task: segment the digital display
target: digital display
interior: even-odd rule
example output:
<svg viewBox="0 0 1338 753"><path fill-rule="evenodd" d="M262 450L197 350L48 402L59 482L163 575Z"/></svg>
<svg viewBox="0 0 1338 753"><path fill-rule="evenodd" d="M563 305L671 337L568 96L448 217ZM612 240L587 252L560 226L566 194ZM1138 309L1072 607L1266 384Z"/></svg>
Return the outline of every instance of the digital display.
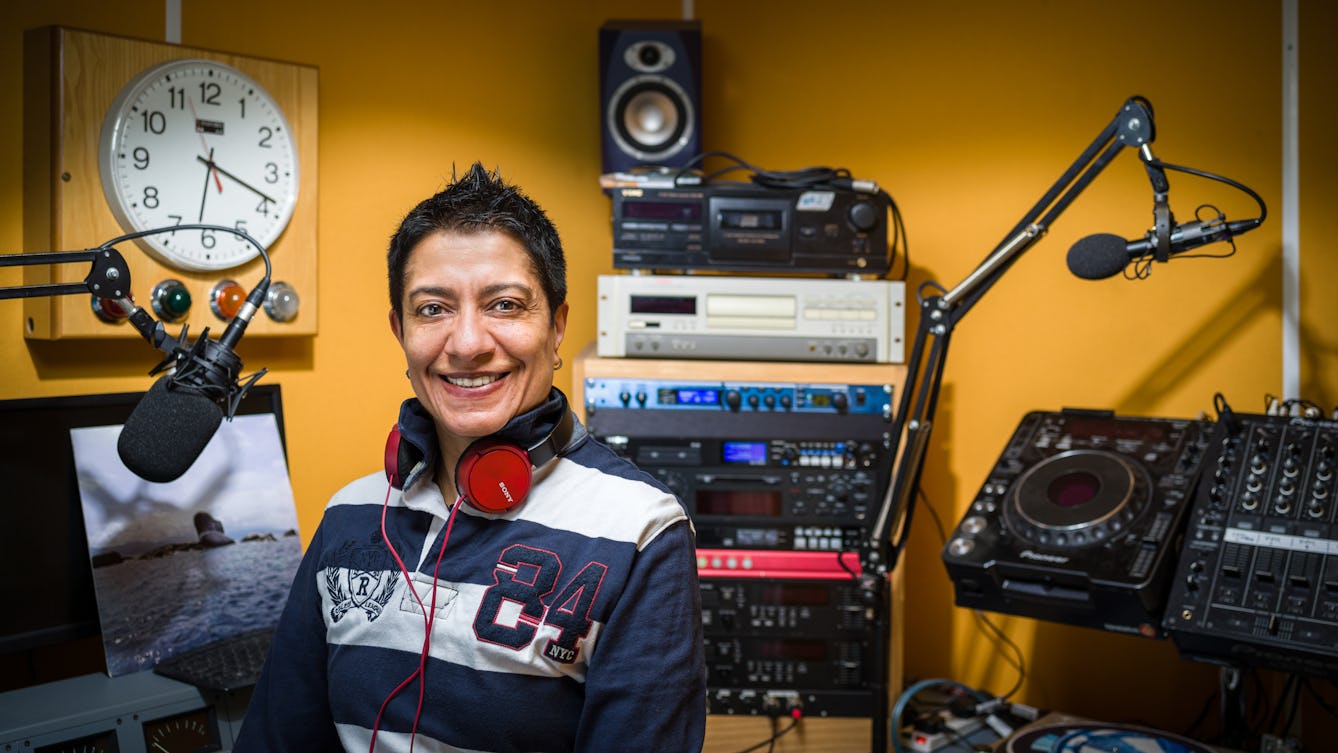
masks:
<svg viewBox="0 0 1338 753"><path fill-rule="evenodd" d="M1168 424L1131 421L1121 421L1098 418L1068 417L1065 421L1066 434L1077 437L1103 437L1111 439L1126 439L1154 443L1167 441L1170 433Z"/></svg>
<svg viewBox="0 0 1338 753"><path fill-rule="evenodd" d="M735 533L735 540L739 546L765 547L774 548L780 546L780 532L776 529L744 528L738 528Z"/></svg>
<svg viewBox="0 0 1338 753"><path fill-rule="evenodd" d="M723 445L723 463L731 464L765 465L768 457L766 442L725 441Z"/></svg>
<svg viewBox="0 0 1338 753"><path fill-rule="evenodd" d="M827 645L825 641L817 640L772 640L760 642L757 647L760 657L768 659L784 659L804 661L822 661L827 659Z"/></svg>
<svg viewBox="0 0 1338 753"><path fill-rule="evenodd" d="M720 390L716 388L661 388L658 392L659 403L669 405L720 405Z"/></svg>
<svg viewBox="0 0 1338 753"><path fill-rule="evenodd" d="M633 295L630 298L630 313L637 314L658 314L695 315L697 311L697 296L655 296Z"/></svg>
<svg viewBox="0 0 1338 753"><path fill-rule="evenodd" d="M721 490L698 489L695 497L697 513L711 515L767 516L774 517L781 514L781 494L775 491Z"/></svg>
<svg viewBox="0 0 1338 753"><path fill-rule="evenodd" d="M806 400L808 404L813 407L830 407L832 403L832 398L830 393L824 392L811 393L806 393Z"/></svg>
<svg viewBox="0 0 1338 753"><path fill-rule="evenodd" d="M701 203L637 201L623 201L621 205L624 219L655 220L701 222L703 209Z"/></svg>
<svg viewBox="0 0 1338 753"><path fill-rule="evenodd" d="M830 602L831 590L829 586L812 584L772 584L762 587L762 601L766 604L774 604L786 606L825 606Z"/></svg>

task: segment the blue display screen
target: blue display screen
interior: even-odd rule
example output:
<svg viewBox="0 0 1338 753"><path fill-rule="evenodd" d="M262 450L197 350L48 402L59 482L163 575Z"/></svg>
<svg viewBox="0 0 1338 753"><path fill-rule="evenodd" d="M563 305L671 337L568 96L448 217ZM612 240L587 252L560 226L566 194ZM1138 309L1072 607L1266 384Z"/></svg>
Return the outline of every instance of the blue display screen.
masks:
<svg viewBox="0 0 1338 753"><path fill-rule="evenodd" d="M767 446L765 442L755 442L725 441L723 445L723 462L728 463L759 465L765 465L767 460Z"/></svg>
<svg viewBox="0 0 1338 753"><path fill-rule="evenodd" d="M719 405L720 399L720 390L713 388L678 388L670 390L661 390L661 403L683 405Z"/></svg>

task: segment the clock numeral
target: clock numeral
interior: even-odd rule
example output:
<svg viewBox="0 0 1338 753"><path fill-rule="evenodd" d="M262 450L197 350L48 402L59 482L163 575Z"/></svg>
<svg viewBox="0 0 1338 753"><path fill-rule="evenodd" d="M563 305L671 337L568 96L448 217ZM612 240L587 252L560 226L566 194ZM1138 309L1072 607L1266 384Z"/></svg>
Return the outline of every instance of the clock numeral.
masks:
<svg viewBox="0 0 1338 753"><path fill-rule="evenodd" d="M212 230L201 230L201 245L207 249L213 249L217 242Z"/></svg>
<svg viewBox="0 0 1338 753"><path fill-rule="evenodd" d="M267 162L265 168L266 172L265 173L264 179L267 183L276 184L279 180L278 167L276 163L272 162Z"/></svg>
<svg viewBox="0 0 1338 753"><path fill-rule="evenodd" d="M246 233L246 219L238 219L235 224L235 229L240 232Z"/></svg>
<svg viewBox="0 0 1338 753"><path fill-rule="evenodd" d="M200 99L201 103L215 106L219 106L219 97L221 93L221 87L216 82L202 82L199 84L200 92Z"/></svg>
<svg viewBox="0 0 1338 753"><path fill-rule="evenodd" d="M261 137L257 145L263 148L271 148L271 144L270 142L274 135L273 130L267 126L263 126L258 129Z"/></svg>
<svg viewBox="0 0 1338 753"><path fill-rule="evenodd" d="M245 120L246 114L246 102L245 98L241 98L238 100L240 107L240 117Z"/></svg>
<svg viewBox="0 0 1338 753"><path fill-rule="evenodd" d="M255 208L255 212L263 216L269 216L269 207L271 203L270 199L263 197L259 204Z"/></svg>
<svg viewBox="0 0 1338 753"><path fill-rule="evenodd" d="M144 132L160 135L164 133L166 129L166 117L163 112L156 110L151 111L146 111L142 113L143 126Z"/></svg>
<svg viewBox="0 0 1338 753"><path fill-rule="evenodd" d="M184 87L171 86L168 90L170 98L170 108L184 110L186 106L186 93Z"/></svg>
<svg viewBox="0 0 1338 753"><path fill-rule="evenodd" d="M175 226L178 226L182 223L183 217L182 215L173 214L169 214L168 217L175 222L171 223ZM173 230L171 234L176 233Z"/></svg>
<svg viewBox="0 0 1338 753"><path fill-rule="evenodd" d="M146 147L136 147L133 151L134 168L141 170L147 169L150 163L150 154Z"/></svg>
<svg viewBox="0 0 1338 753"><path fill-rule="evenodd" d="M145 207L151 209L155 209L159 207L158 189L154 186L145 186L143 194L142 202Z"/></svg>

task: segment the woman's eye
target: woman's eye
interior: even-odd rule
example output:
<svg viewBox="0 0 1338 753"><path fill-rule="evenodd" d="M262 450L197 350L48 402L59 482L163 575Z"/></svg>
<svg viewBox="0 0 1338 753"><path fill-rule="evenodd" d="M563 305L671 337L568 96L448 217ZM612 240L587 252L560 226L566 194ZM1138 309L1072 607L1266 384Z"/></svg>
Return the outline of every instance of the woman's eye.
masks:
<svg viewBox="0 0 1338 753"><path fill-rule="evenodd" d="M423 305L419 309L419 314L427 316L438 316L444 312L444 308L439 304L433 303Z"/></svg>
<svg viewBox="0 0 1338 753"><path fill-rule="evenodd" d="M510 300L503 300L496 303L496 308L501 311L506 312L514 311L521 308L517 302Z"/></svg>

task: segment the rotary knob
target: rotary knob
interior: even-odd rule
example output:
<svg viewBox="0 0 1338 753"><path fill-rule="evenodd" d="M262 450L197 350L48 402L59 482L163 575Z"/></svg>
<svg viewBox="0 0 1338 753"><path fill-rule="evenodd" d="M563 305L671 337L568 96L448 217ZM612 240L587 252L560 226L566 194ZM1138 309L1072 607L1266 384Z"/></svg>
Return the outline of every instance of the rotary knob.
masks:
<svg viewBox="0 0 1338 753"><path fill-rule="evenodd" d="M848 210L847 215L850 226L858 232L870 232L876 227L880 216L878 208L869 201L856 201Z"/></svg>

